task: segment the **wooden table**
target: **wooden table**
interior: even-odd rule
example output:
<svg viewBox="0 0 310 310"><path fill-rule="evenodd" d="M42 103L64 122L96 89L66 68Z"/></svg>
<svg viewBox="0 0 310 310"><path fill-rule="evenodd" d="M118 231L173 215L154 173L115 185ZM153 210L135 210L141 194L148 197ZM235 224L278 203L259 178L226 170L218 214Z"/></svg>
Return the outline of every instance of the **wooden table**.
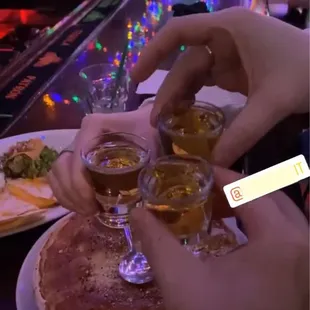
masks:
<svg viewBox="0 0 310 310"><path fill-rule="evenodd" d="M47 93L56 92L66 98L78 93L78 73L81 68L91 64L109 61L109 58L115 56L117 51L122 51L128 34L127 24L141 21L143 16L153 20L154 27L149 27L149 32L155 31L161 25L171 16L170 7L165 4L169 1L163 1L156 7L151 8L146 6L146 2L142 0L131 0L125 8L117 14L113 20L99 33L97 40L101 46L98 50L92 46L83 52L77 60L72 62L63 73L51 86ZM36 241L53 222L26 232L0 239L0 310L16 310L15 299L15 290L17 277L21 266L28 252ZM42 130L53 129L79 128L84 114L80 105L73 102L51 104L43 101L43 95L6 135L7 136ZM300 129L299 120L289 119L281 123L271 132L248 154L248 172L253 173L295 155L296 147L291 142L296 140L296 136ZM132 91L129 100L128 109L134 110L143 100ZM297 203L299 198L295 188L290 187L288 191ZM169 69L175 56L173 56L160 66L164 69ZM230 4L236 5L236 1L231 1Z"/></svg>

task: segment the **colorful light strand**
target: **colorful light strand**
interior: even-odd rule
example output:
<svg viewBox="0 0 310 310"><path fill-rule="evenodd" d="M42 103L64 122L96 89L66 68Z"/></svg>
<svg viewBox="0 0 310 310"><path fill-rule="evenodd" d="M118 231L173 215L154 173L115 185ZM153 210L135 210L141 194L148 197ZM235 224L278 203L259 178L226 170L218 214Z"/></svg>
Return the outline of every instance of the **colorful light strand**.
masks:
<svg viewBox="0 0 310 310"><path fill-rule="evenodd" d="M165 12L172 12L172 7L171 0L146 0L145 5L146 9L142 16L141 20L135 21L128 20L127 27L128 51L126 66L131 67L136 63L140 54L141 50L155 34L155 29L161 20ZM64 104L79 103L81 99L75 94L70 97L72 98L64 98L59 94L51 92L43 96L43 102L48 107L55 107L55 104L62 103ZM88 52L94 50L105 53L109 53L109 49L96 39L88 44L87 48ZM120 64L122 53L118 51L113 55L108 55L108 62L118 67ZM87 50L77 58L77 63L83 64L86 60L87 54ZM53 32L54 28L49 31Z"/></svg>

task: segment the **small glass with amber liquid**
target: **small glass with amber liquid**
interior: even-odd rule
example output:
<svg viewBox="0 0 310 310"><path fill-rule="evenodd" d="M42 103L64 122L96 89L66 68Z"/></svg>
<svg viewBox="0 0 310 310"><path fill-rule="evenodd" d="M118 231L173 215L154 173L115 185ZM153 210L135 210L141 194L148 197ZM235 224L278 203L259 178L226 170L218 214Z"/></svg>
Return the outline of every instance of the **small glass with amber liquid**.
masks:
<svg viewBox="0 0 310 310"><path fill-rule="evenodd" d="M152 278L151 271L146 259L142 253L136 251L133 244L131 232L128 220L130 210L138 205L141 201L141 197L138 187L138 177L140 172L148 163L150 159L150 151L146 139L132 134L117 132L106 133L90 141L81 152L81 157L86 167L94 189L96 198L101 210L97 215L98 220L104 225L110 228L124 229L129 248L129 252L123 259L119 267L120 275L128 282L139 284L149 282Z"/></svg>
<svg viewBox="0 0 310 310"><path fill-rule="evenodd" d="M150 151L147 146L147 142L142 138L131 134L119 133L108 133L102 135L95 140L90 142L89 149L82 154L82 158L88 170L95 192L97 200L101 208L98 218L103 224L111 228L124 228L128 223L128 214L131 208L135 207L140 200L140 194L137 187L138 176L143 167L147 164L150 158Z"/></svg>
<svg viewBox="0 0 310 310"><path fill-rule="evenodd" d="M194 254L198 254L203 248L200 242L200 234L210 219L210 210L206 207L210 192L213 185L213 174L210 164L206 161L198 157L186 155L180 156L173 155L159 158L155 163L149 165L140 172L139 179L139 188L143 201L143 207L148 209L153 215L166 225L169 230L180 240L182 244L190 248Z"/></svg>
<svg viewBox="0 0 310 310"><path fill-rule="evenodd" d="M224 129L225 121L224 113L220 109L213 105L208 103L197 102L192 107L182 114L173 114L163 115L160 117L158 127L163 147L166 154L189 154L201 157L209 161L211 160L211 154L216 144Z"/></svg>
<svg viewBox="0 0 310 310"><path fill-rule="evenodd" d="M211 154L224 129L225 123L225 117L223 111L219 108L209 103L197 102L182 114L165 114L160 116L158 127L162 145L166 155L175 154L179 155L188 154L198 156L210 162L212 162ZM223 192L214 186L209 201L209 206L221 205L225 204L226 209L229 210L226 199Z"/></svg>

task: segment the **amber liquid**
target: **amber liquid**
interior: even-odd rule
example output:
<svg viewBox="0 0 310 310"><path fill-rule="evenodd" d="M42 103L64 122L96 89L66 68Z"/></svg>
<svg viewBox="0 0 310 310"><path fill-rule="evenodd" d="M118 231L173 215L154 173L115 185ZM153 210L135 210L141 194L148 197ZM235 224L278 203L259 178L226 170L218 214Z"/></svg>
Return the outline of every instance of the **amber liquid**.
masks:
<svg viewBox="0 0 310 310"><path fill-rule="evenodd" d="M212 161L211 156L213 150L222 132L223 122L224 122L223 115L218 114L216 111L210 111L197 107L193 107L185 113L180 115L175 115L165 120L164 124L159 127L159 131L163 148L166 154L170 155L174 154L178 155L187 154L198 156L208 161ZM230 208L223 192L219 188L214 187L208 200L207 209L210 210L211 206L215 207L219 205L228 211L230 216ZM222 214L229 214L226 211ZM219 212L220 215L223 212Z"/></svg>
<svg viewBox="0 0 310 310"><path fill-rule="evenodd" d="M163 188L159 190L157 198L158 201L164 201L168 202L171 201L171 204L155 204L150 201L144 201L144 206L156 217L168 227L171 232L181 239L185 239L198 234L202 229L205 223L206 200L202 201L191 201L189 204L181 203L183 199L190 198L198 193L198 184L187 182L183 180L183 183L187 183L187 185L182 184L169 187L169 182L163 184ZM176 198L181 202L179 203L175 203Z"/></svg>
<svg viewBox="0 0 310 310"><path fill-rule="evenodd" d="M140 195L137 186L138 175L142 169L148 162L148 153L138 145L127 141L115 141L104 143L98 146L86 155L87 165L96 194L96 197L103 210L114 215L125 215L129 213L129 208L134 207L136 203L140 200Z"/></svg>
<svg viewBox="0 0 310 310"><path fill-rule="evenodd" d="M211 160L211 153L219 138L222 131L221 116L212 111L207 111L197 107L193 107L184 114L172 116L164 121L165 123L160 126L159 130L163 147L166 154L188 154L201 157L207 160Z"/></svg>

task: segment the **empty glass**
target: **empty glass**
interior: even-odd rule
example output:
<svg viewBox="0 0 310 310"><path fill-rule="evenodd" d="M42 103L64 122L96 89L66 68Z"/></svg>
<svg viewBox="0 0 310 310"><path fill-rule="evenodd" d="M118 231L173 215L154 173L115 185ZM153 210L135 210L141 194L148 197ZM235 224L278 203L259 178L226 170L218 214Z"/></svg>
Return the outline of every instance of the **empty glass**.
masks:
<svg viewBox="0 0 310 310"><path fill-rule="evenodd" d="M82 69L79 74L79 75L87 84L88 93L85 102L86 113L104 113L121 112L126 110L126 103L128 98L129 78L128 70L124 67L122 69L111 64L95 64Z"/></svg>

